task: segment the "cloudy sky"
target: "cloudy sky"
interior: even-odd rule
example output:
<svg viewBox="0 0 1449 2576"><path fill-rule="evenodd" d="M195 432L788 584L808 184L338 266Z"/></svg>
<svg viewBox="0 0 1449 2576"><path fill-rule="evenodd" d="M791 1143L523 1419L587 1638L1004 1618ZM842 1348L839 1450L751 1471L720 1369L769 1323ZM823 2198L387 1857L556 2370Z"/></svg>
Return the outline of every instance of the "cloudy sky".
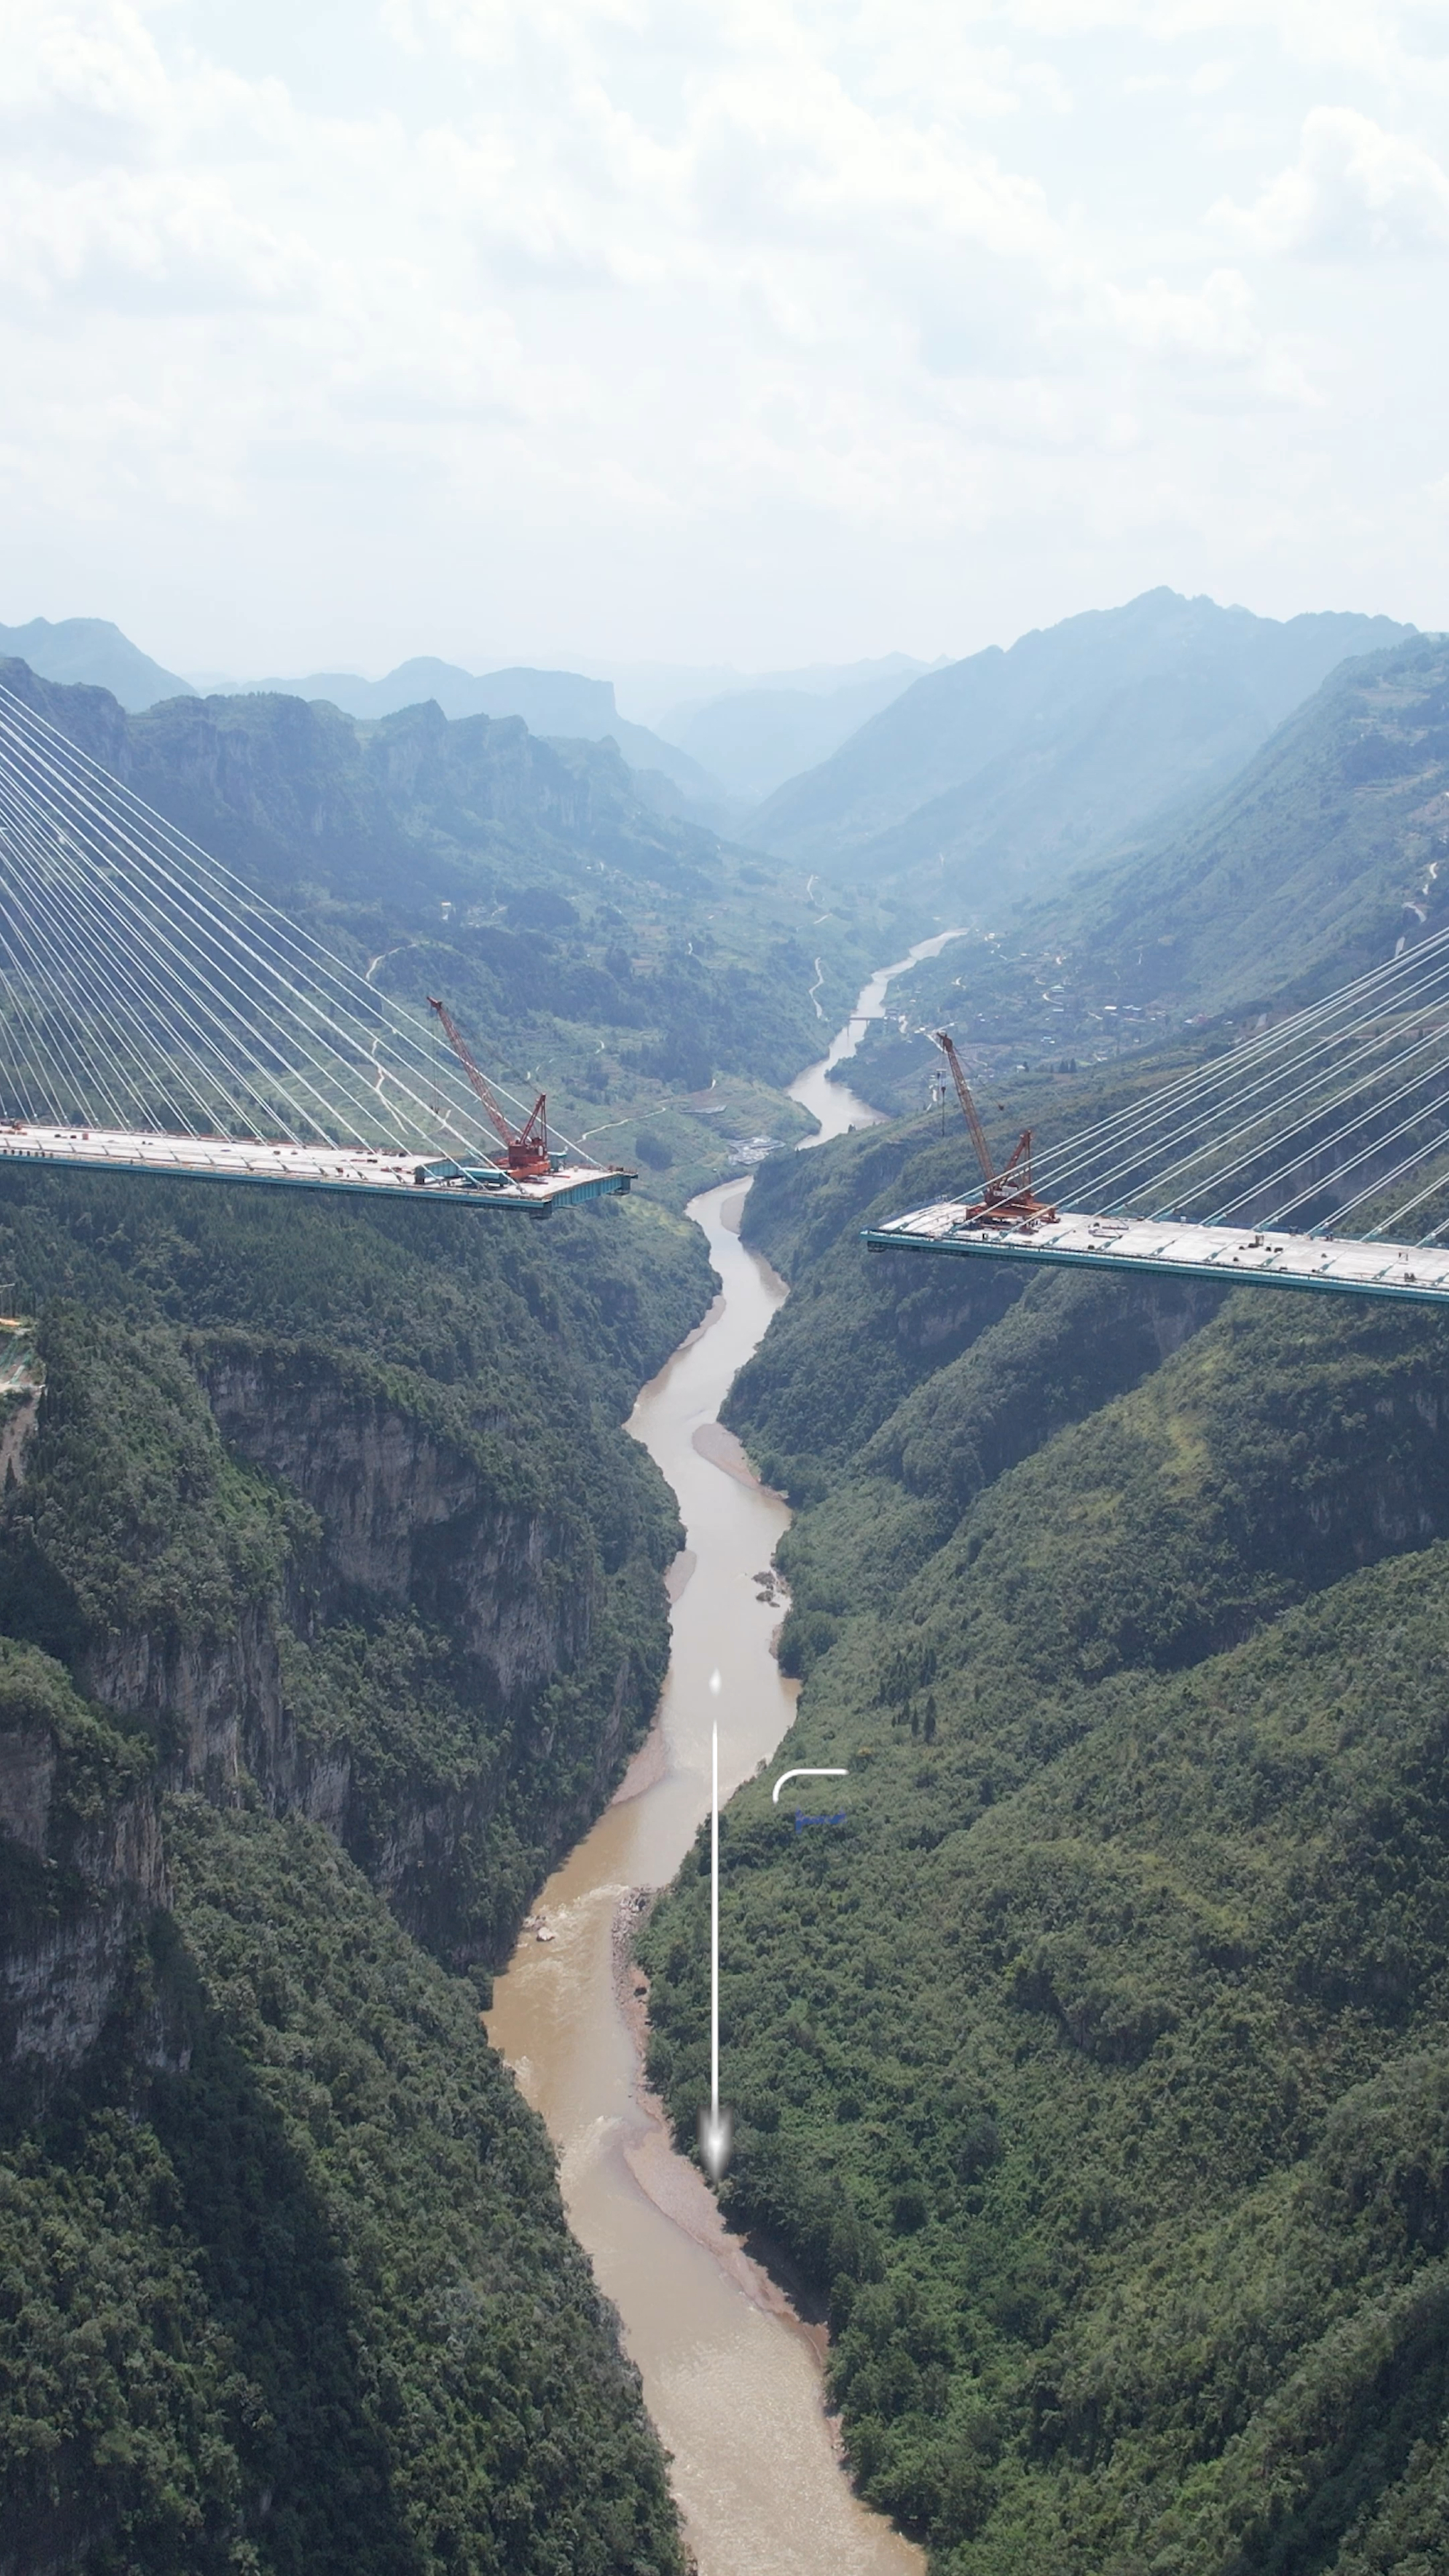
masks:
<svg viewBox="0 0 1449 2576"><path fill-rule="evenodd" d="M419 650L468 662L731 662L750 669L903 651L957 654L1163 582L1276 614L1348 606L1449 626L1449 0L136 0L0 0L0 620L107 614L173 668L248 671L384 667Z"/></svg>

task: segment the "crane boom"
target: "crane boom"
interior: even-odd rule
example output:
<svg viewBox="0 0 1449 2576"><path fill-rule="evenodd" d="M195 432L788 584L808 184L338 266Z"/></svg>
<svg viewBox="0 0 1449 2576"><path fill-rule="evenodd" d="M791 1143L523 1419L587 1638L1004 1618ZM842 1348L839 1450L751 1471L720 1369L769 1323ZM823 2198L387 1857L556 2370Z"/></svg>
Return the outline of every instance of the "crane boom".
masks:
<svg viewBox="0 0 1449 2576"><path fill-rule="evenodd" d="M1028 1223L1054 1219L1056 1211L1037 1198L1034 1191L1032 1169L1032 1130L1024 1130L999 1174L994 1167L987 1138L954 1043L948 1031L936 1031L935 1040L947 1057L961 1106L983 1176L984 1187L980 1201L966 1212L966 1221L986 1225Z"/></svg>
<svg viewBox="0 0 1449 2576"><path fill-rule="evenodd" d="M547 1141L546 1095L541 1092L522 1128L516 1131L474 1060L466 1042L445 1003L429 995L428 1006L437 1015L455 1055L505 1149L505 1164L513 1178L546 1178L552 1169Z"/></svg>
<svg viewBox="0 0 1449 2576"><path fill-rule="evenodd" d="M947 1057L958 1097L981 1168L984 1181L988 1190L997 1178L984 1129L981 1122L961 1063L950 1034L944 1031L937 1031L934 1038Z"/></svg>

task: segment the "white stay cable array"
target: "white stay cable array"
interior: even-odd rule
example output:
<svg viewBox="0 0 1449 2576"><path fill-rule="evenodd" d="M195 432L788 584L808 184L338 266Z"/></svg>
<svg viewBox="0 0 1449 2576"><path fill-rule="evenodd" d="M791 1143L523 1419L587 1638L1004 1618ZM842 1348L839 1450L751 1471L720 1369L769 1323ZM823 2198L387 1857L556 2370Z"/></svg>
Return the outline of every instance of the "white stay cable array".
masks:
<svg viewBox="0 0 1449 2576"><path fill-rule="evenodd" d="M375 988L86 755L12 691L0 685L0 1115L62 1125L393 1149L477 1152L479 1106L452 1054L440 1052L427 1020ZM528 1107L496 1084L500 1098L524 1119Z"/></svg>
<svg viewBox="0 0 1449 2576"><path fill-rule="evenodd" d="M1039 1184L1057 1204L1201 1223L1326 1229L1367 1209L1378 1217L1371 1233L1402 1232L1402 1220L1449 1197L1449 933L1441 931L1316 1003L1158 1088L1040 1156ZM1445 1219L1420 1241L1432 1241L1449 1228Z"/></svg>

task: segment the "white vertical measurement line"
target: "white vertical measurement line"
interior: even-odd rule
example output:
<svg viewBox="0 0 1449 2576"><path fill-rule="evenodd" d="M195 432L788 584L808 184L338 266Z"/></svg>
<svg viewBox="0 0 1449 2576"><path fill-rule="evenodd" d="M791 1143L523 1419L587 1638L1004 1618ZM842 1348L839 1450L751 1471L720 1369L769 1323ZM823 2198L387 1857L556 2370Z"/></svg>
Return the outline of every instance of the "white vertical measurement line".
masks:
<svg viewBox="0 0 1449 2576"><path fill-rule="evenodd" d="M711 1867L711 1984L710 1993L711 2087L709 2108L700 2113L699 2135L702 2160L716 2185L730 2156L732 2125L729 2113L721 2110L719 2096L719 1794L718 1719L712 1725ZM709 1685L712 1695L718 1698L722 1685L720 1672L716 1668Z"/></svg>
<svg viewBox="0 0 1449 2576"><path fill-rule="evenodd" d="M709 1730L709 1760L712 1764L712 1778L709 1782L709 2115L715 2128L719 2128L719 1718L714 1718L714 1725Z"/></svg>

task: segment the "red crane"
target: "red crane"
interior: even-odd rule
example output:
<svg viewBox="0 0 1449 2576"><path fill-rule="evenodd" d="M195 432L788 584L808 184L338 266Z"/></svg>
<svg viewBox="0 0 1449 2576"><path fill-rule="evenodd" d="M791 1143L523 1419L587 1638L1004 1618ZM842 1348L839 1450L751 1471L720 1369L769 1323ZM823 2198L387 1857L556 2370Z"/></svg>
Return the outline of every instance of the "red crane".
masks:
<svg viewBox="0 0 1449 2576"><path fill-rule="evenodd" d="M502 1160L513 1179L547 1179L552 1169L547 1137L545 1094L540 1093L523 1127L516 1132L475 1061L454 1019L442 1000L429 996L427 1005L437 1016L467 1078L506 1150Z"/></svg>
<svg viewBox="0 0 1449 2576"><path fill-rule="evenodd" d="M987 1139L953 1040L948 1032L936 1031L935 1040L947 1057L961 1106L983 1176L984 1188L981 1200L967 1210L963 1222L987 1225L1007 1225L1055 1221L1056 1209L1039 1199L1034 1192L1032 1174L1032 1130L1024 1130L1000 1174L995 1171Z"/></svg>

